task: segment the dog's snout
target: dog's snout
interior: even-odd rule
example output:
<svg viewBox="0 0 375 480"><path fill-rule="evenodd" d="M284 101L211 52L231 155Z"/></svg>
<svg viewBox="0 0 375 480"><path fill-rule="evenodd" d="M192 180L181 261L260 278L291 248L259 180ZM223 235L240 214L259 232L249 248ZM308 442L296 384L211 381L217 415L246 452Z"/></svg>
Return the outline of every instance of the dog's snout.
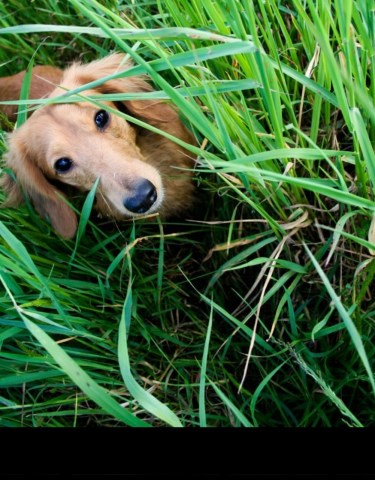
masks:
<svg viewBox="0 0 375 480"><path fill-rule="evenodd" d="M123 203L127 210L133 213L139 214L146 213L152 206L156 202L157 198L157 192L155 187L148 179L142 179L136 186L133 191L133 195L126 198Z"/></svg>

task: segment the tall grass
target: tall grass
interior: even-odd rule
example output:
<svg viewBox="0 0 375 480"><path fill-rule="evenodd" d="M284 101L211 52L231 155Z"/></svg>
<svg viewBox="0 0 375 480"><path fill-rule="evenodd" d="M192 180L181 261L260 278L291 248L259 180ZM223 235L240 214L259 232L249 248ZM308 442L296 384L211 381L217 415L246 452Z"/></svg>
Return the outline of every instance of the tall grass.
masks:
<svg viewBox="0 0 375 480"><path fill-rule="evenodd" d="M81 210L80 233L76 240L66 241L56 236L30 207L0 211L0 274L3 287L0 305L0 426L156 425L193 426L365 426L374 424L374 303L371 296L374 273L375 99L374 12L369 2L357 1L294 0L290 2L235 0L217 2L174 0L139 2L73 0L64 3L41 0L36 5L13 0L0 5L0 63L3 75L17 72L33 61L61 66L78 57L87 62L116 49L127 53L135 62L130 74L149 74L155 86L154 98L169 98L198 138L199 148L189 147L196 156L197 212L180 224L156 221L104 222L89 216L94 194L89 195ZM75 101L86 92L78 89L63 101ZM1 149L6 150L6 136L3 132Z"/></svg>

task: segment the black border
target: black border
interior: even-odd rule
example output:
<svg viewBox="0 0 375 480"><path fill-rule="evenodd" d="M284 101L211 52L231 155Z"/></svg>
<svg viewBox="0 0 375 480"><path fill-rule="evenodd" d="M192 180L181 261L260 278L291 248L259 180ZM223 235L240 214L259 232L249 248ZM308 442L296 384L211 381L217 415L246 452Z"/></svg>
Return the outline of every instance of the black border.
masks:
<svg viewBox="0 0 375 480"><path fill-rule="evenodd" d="M272 475L276 478L317 475L321 477L336 475L346 476L352 474L359 476L375 473L373 461L373 441L375 429L312 429L308 428L284 429L258 428L254 429L186 428L177 429L167 428L120 428L52 429L36 428L0 428L1 460L1 473L16 475L76 476L123 475L127 478L140 476L185 477L245 477L257 475L260 479Z"/></svg>

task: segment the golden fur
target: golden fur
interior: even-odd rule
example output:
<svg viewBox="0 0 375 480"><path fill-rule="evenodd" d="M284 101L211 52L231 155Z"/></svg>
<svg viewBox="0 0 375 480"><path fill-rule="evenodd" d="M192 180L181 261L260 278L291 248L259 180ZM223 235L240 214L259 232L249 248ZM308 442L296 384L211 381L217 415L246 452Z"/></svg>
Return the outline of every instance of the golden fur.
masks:
<svg viewBox="0 0 375 480"><path fill-rule="evenodd" d="M21 189L30 199L41 216L48 218L55 230L63 237L70 238L75 234L77 223L76 215L64 200L65 185L72 186L81 191L89 191L98 176L100 179L96 195L96 207L100 213L119 219L147 213L159 212L163 217L179 214L189 207L193 198L192 169L194 163L186 150L164 137L133 125L111 112L105 128L99 128L96 122L98 111L103 111L106 107L117 108L188 143L194 144L193 135L184 127L176 111L163 101L136 100L114 103L105 101L100 108L84 100L77 103L47 105L35 111L20 128L15 130L9 137L9 150L5 157L5 163L15 174L17 182L5 173L0 181L8 195L6 206L18 206L22 200ZM129 68L129 63L125 64L123 55L114 54L85 65L76 63L63 71L53 67L34 67L29 98L53 97L60 96L66 91ZM83 91L84 96L107 93L149 92L153 90L143 77L128 77L110 80L93 89ZM24 72L13 76L0 79L0 100L18 99ZM57 159L72 160L70 171L62 172L56 171ZM14 119L16 107L0 107L9 118Z"/></svg>

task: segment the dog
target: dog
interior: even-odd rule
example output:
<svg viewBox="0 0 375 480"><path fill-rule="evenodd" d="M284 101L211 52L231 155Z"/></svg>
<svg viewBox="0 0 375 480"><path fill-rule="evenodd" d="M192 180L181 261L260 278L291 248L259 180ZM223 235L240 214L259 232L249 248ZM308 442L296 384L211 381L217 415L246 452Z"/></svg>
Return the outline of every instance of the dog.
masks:
<svg viewBox="0 0 375 480"><path fill-rule="evenodd" d="M14 207L22 203L25 195L29 198L40 216L49 220L54 230L61 236L68 239L74 237L77 227L77 217L65 200L71 188L84 192L89 191L99 177L95 206L100 214L118 220L158 212L162 218L180 215L191 206L194 195L193 173L194 159L188 151L165 137L127 121L114 112L125 113L165 132L189 144L195 145L194 137L181 121L178 112L165 101L142 99L117 102L101 101L100 107L83 99L75 103L52 103L36 109L27 119L22 126L9 135L9 148L4 157L6 167L13 171L15 176L5 173L1 179L1 186L7 194L6 206ZM59 97L68 91L102 78L128 69L131 65L122 54L116 53L87 64L75 63L63 70L50 66L37 66L33 69L29 97L33 99ZM84 96L153 91L145 76L115 78L82 92ZM18 100L25 71L12 76L0 78L0 101ZM0 110L12 120L16 119L17 106L0 106Z"/></svg>

